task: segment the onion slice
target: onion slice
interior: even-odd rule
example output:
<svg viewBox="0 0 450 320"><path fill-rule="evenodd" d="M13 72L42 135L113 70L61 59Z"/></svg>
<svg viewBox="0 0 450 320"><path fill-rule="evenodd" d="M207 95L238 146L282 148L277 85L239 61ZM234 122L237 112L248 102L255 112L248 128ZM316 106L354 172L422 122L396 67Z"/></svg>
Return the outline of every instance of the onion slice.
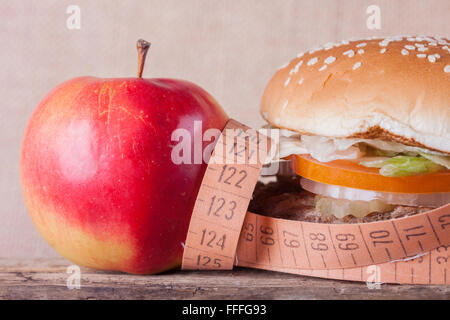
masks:
<svg viewBox="0 0 450 320"><path fill-rule="evenodd" d="M394 193L374 191L331 185L313 181L305 178L301 178L300 183L303 189L313 193L337 199L358 200L366 201L379 200L389 204L423 207L439 207L450 203L450 192L434 193Z"/></svg>

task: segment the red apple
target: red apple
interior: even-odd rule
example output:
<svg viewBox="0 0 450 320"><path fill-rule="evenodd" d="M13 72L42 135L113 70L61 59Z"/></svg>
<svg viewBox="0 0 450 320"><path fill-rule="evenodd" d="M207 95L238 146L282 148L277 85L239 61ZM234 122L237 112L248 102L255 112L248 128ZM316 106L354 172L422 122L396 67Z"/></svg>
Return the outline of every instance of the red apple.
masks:
<svg viewBox="0 0 450 320"><path fill-rule="evenodd" d="M33 114L26 130L21 152L21 180L25 203L33 221L43 238L63 256L77 264L105 270L116 270L138 274L157 273L179 265L194 203L207 164L174 164L171 159L171 150L177 142L171 141L171 133L178 128L185 128L193 135L193 120L202 121L202 131L212 128L222 129L226 124L227 116L217 102L203 89L186 81L170 79L141 79L141 75L148 43L140 40L138 44L140 63L137 78L104 79L91 77L76 78L59 85L42 100Z"/></svg>

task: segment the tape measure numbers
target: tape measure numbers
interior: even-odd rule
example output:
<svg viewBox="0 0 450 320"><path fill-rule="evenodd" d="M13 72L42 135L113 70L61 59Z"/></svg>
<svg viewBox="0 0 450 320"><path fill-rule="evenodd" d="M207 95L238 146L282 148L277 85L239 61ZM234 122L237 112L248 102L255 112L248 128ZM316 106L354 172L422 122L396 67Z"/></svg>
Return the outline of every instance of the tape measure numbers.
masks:
<svg viewBox="0 0 450 320"><path fill-rule="evenodd" d="M450 231L450 204L446 206L420 215L393 220L360 224L344 224L338 225L302 222L267 217L248 212L245 219L237 251L238 266L242 266L318 277L357 281L369 281L375 277L376 282L419 284L450 284Z"/></svg>
<svg viewBox="0 0 450 320"><path fill-rule="evenodd" d="M263 163L270 147L270 141L256 131L233 120L229 120L216 144L201 184L194 208L185 245L182 264L182 269L216 269L231 270L235 262L235 254L246 212Z"/></svg>

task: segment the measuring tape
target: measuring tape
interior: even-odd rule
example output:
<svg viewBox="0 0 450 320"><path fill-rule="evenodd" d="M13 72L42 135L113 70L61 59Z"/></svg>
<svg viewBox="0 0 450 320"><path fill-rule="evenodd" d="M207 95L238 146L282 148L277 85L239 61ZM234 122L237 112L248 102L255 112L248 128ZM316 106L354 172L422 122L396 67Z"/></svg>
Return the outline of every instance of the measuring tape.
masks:
<svg viewBox="0 0 450 320"><path fill-rule="evenodd" d="M269 217L246 212L262 166L270 150L271 140L237 121L229 120L217 142L205 173L196 201L191 219L183 255L182 269L211 270L230 270L235 266L240 266L326 278L377 283L438 284L450 284L450 204L427 212L408 217L368 223L348 224L329 224L295 221Z"/></svg>

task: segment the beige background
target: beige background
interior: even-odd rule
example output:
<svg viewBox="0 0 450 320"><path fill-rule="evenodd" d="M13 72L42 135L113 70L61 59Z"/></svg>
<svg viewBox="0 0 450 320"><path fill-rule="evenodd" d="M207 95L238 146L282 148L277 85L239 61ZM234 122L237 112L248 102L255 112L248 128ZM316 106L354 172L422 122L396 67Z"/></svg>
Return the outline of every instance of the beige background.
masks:
<svg viewBox="0 0 450 320"><path fill-rule="evenodd" d="M141 37L153 42L144 77L169 77L187 79L200 85L216 97L230 116L253 126L263 124L258 113L259 102L265 85L275 70L299 52L329 42L358 37L410 34L450 35L450 0L385 0L306 1L294 0L172 0L150 1L78 0L64 1L0 0L0 80L0 148L1 154L0 177L0 258L28 258L57 256L55 252L38 236L26 212L21 195L19 180L19 158L21 139L28 119L39 100L53 87L63 81L76 76L89 75L104 77L134 76L136 71L135 41ZM381 9L382 30L367 30L365 9L371 4L379 5ZM66 9L72 3L81 7L81 30L66 29Z"/></svg>

